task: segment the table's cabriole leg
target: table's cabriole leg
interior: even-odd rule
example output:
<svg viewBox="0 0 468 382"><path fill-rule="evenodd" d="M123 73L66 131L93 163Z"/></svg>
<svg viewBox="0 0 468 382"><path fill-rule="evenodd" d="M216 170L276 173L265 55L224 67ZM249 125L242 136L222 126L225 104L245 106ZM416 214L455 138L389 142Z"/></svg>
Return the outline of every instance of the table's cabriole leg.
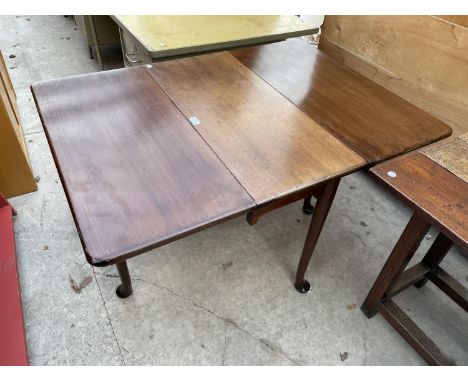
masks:
<svg viewBox="0 0 468 382"><path fill-rule="evenodd" d="M312 196L309 196L304 199L303 207L303 211L304 213L309 215L313 213L314 209L314 206L312 206L311 201Z"/></svg>
<svg viewBox="0 0 468 382"><path fill-rule="evenodd" d="M126 261L122 261L122 262L116 264L117 269L121 280L121 285L117 286L116 292L117 296L121 298L125 298L131 295L132 293L132 285L130 276Z"/></svg>
<svg viewBox="0 0 468 382"><path fill-rule="evenodd" d="M431 268L438 266L444 258L454 243L442 233L439 233L436 239L422 260L424 264ZM421 288L423 286L427 283L428 279L426 276L425 278L418 282L414 284L417 288Z"/></svg>
<svg viewBox="0 0 468 382"><path fill-rule="evenodd" d="M430 228L431 225L415 213L414 213L396 244L364 302L361 309L366 316L370 318L374 316L377 312L379 304L387 292L391 290L403 272Z"/></svg>
<svg viewBox="0 0 468 382"><path fill-rule="evenodd" d="M336 193L340 180L339 178L328 181L325 187L322 195L318 197L314 212L307 235L301 257L297 268L295 286L296 290L302 293L307 293L310 289L310 283L304 279L305 273L311 257L319 237Z"/></svg>

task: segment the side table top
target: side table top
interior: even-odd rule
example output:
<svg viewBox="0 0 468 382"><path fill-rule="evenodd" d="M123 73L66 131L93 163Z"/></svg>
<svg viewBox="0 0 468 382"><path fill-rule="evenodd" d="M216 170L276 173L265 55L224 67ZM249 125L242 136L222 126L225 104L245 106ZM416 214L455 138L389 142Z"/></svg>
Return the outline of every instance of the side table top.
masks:
<svg viewBox="0 0 468 382"><path fill-rule="evenodd" d="M387 185L398 195L404 199L410 206L421 213L433 224L440 229L453 241L466 249L468 248L468 184L453 173L438 164L419 152L415 152L406 156L400 157L380 164L370 169L370 173ZM459 152L466 157L468 154L468 150L465 149L464 153Z"/></svg>

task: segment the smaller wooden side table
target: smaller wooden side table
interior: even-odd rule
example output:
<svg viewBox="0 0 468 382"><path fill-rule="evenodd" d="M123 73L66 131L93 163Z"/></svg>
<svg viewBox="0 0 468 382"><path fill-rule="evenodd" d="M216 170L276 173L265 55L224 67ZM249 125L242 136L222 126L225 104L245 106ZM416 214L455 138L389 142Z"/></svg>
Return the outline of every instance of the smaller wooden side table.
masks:
<svg viewBox="0 0 468 382"><path fill-rule="evenodd" d="M467 225L468 207L468 183L455 173L466 174L466 169L460 168L454 173L443 166L447 162L452 170L459 166L463 167L464 159L468 157L468 145L465 137L461 137L442 145L425 155L418 152L379 165L371 169L370 173L408 203L415 211L360 309L371 319L378 311L430 365L454 365L454 361L445 355L437 346L406 314L391 298L412 285L421 288L429 279L463 309L468 312L468 290L441 268L440 264L453 244L458 245L463 250L468 250L468 229ZM404 271L432 224L439 229L440 233L421 262ZM459 161L451 160L455 151L460 159Z"/></svg>

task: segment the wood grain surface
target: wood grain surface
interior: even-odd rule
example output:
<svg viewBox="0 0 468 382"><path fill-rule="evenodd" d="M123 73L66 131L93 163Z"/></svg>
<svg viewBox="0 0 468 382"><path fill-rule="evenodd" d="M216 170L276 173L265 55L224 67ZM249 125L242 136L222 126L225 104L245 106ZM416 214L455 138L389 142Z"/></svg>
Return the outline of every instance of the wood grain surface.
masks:
<svg viewBox="0 0 468 382"><path fill-rule="evenodd" d="M19 111L17 105L16 95L1 52L0 53L0 192L7 198L13 197L19 195L37 190L37 185L28 161L28 155L21 125Z"/></svg>
<svg viewBox="0 0 468 382"><path fill-rule="evenodd" d="M415 209L417 213L422 214L425 219L440 229L453 241L464 248L468 248L468 184L421 153L415 152L403 157L385 162L370 169L370 173L386 184Z"/></svg>
<svg viewBox="0 0 468 382"><path fill-rule="evenodd" d="M278 41L283 39L316 33L320 25L315 23L295 16L277 15L264 16L232 15L180 15L174 16L166 15L162 16L150 15L121 15L112 16L119 26L136 39L151 57L156 58L184 55L203 52L218 49L224 49L252 44Z"/></svg>
<svg viewBox="0 0 468 382"><path fill-rule="evenodd" d="M449 22L465 28L468 28L468 16L466 15L438 15L434 17L437 17Z"/></svg>
<svg viewBox="0 0 468 382"><path fill-rule="evenodd" d="M143 252L224 219L244 212L256 204L218 159L143 67L139 67L78 76L35 84L32 88L35 99L82 241L89 262L94 265L108 265Z"/></svg>
<svg viewBox="0 0 468 382"><path fill-rule="evenodd" d="M427 113L361 75L336 62L325 54L303 40L293 39L278 43L234 50L230 53L300 108L316 122L331 132L371 163L387 159L430 143L450 135L451 131L449 126Z"/></svg>
<svg viewBox="0 0 468 382"><path fill-rule="evenodd" d="M317 124L227 52L201 56L158 63L148 70L187 118L195 116L201 123L194 127L258 204L274 200L334 177L341 176L365 165L365 161L331 134Z"/></svg>
<svg viewBox="0 0 468 382"><path fill-rule="evenodd" d="M457 176L461 179L468 183L468 134L463 135L449 140L446 140L430 147L421 150L421 152L429 158Z"/></svg>

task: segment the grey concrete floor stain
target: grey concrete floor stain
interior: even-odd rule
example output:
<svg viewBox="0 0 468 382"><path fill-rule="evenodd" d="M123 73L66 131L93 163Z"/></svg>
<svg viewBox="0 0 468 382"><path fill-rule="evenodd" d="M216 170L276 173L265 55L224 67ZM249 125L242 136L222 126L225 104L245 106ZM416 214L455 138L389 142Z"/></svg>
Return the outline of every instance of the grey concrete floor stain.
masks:
<svg viewBox="0 0 468 382"><path fill-rule="evenodd" d="M310 294L300 295L293 288L293 278L310 219L302 214L300 202L267 214L252 228L240 217L129 260L129 266L134 282L134 293L128 299L120 300L114 293L119 282L114 267L93 268L86 262L80 242L32 97L29 86L36 81L98 71L96 60L90 60L87 46L72 18L60 16L0 16L0 46L14 84L34 175L40 180L37 192L10 199L18 214L14 221L26 334L30 363L34 365L340 365L425 365L423 361L381 316L366 319L359 308L410 216L412 211L361 172L344 177L306 275L312 286ZM395 299L434 341L460 364L468 364L468 324L465 313L431 284L419 290L412 287ZM465 257L454 247L442 266L466 286L468 282ZM417 262L434 240L437 233L433 229L410 264Z"/></svg>

